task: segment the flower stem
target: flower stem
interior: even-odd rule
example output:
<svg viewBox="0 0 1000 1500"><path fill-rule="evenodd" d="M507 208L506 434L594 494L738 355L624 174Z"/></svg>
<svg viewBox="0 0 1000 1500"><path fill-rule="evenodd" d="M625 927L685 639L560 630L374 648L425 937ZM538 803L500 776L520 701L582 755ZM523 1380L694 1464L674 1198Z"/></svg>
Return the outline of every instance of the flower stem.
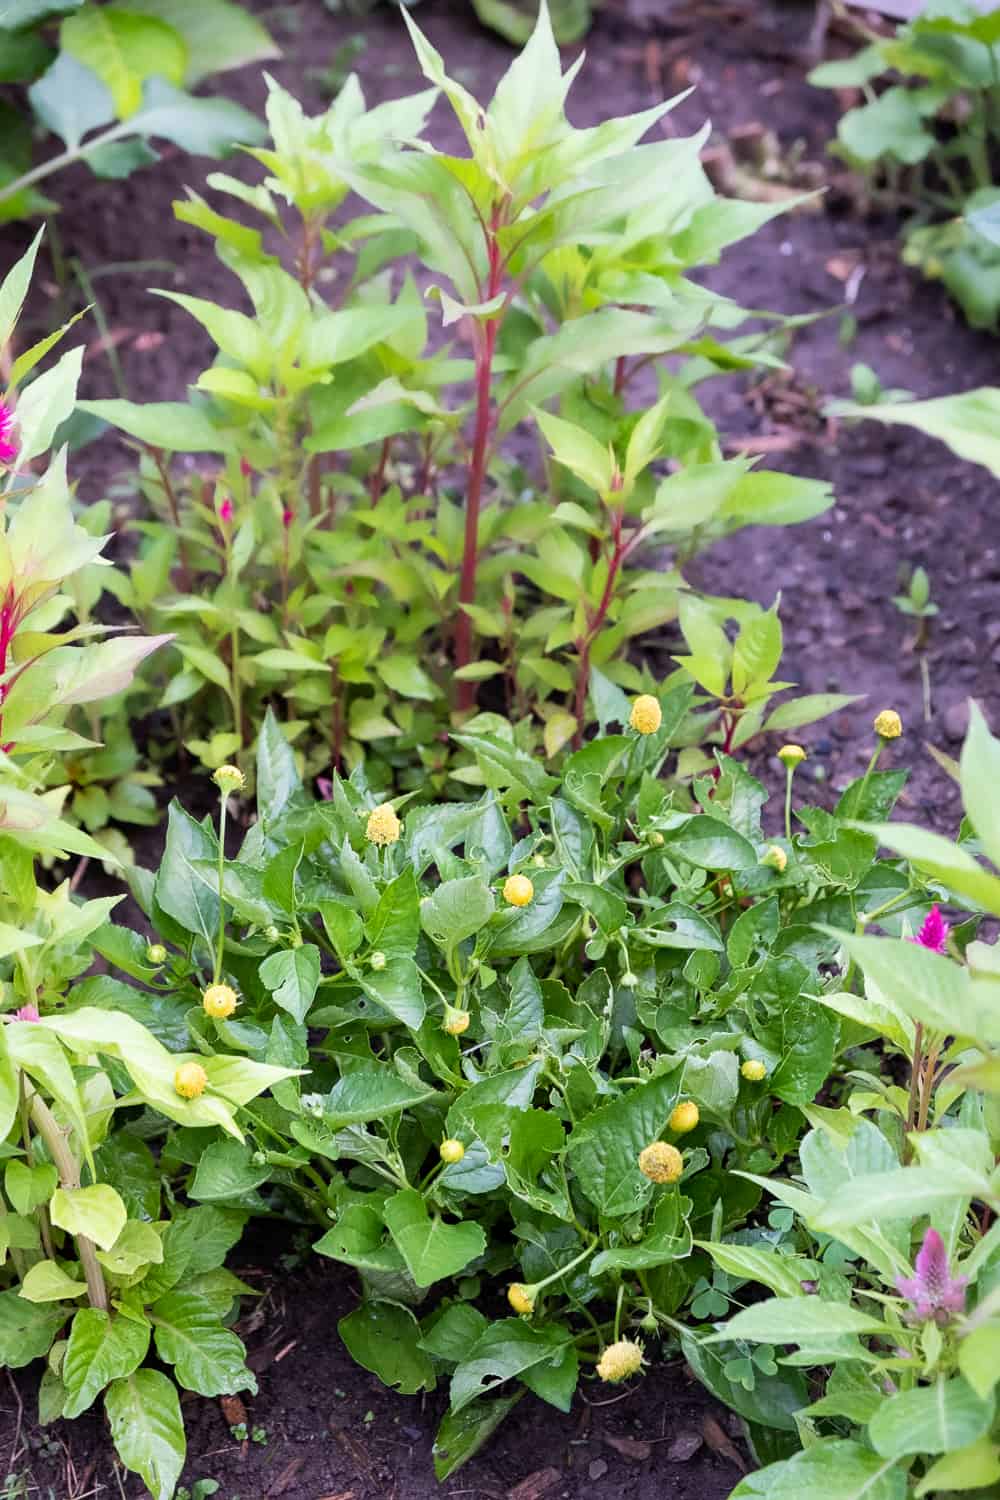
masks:
<svg viewBox="0 0 1000 1500"><path fill-rule="evenodd" d="M786 781L784 810L785 832L786 838L790 843L792 839L792 824L791 820L792 810L792 789L794 774L794 767L786 766Z"/></svg>
<svg viewBox="0 0 1000 1500"><path fill-rule="evenodd" d="M880 737L877 741L876 747L866 768L857 800L857 815L863 817L864 813L865 796L869 782L881 756L885 741Z"/></svg>
<svg viewBox="0 0 1000 1500"><path fill-rule="evenodd" d="M218 984L221 978L224 949L226 924L225 919L224 880L226 822L227 814L227 794L222 790L220 797L218 848L218 882L219 910L217 942L213 975L213 984Z"/></svg>

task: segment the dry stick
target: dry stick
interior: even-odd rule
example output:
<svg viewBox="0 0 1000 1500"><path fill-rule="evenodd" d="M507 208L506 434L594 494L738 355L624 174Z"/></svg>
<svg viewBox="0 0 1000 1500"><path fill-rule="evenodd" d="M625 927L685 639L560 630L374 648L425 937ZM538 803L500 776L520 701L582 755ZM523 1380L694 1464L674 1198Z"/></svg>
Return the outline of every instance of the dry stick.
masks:
<svg viewBox="0 0 1000 1500"><path fill-rule="evenodd" d="M59 1174L61 1187L69 1192L80 1188L79 1166L69 1147L66 1136L41 1096L29 1087L28 1093L32 1120L45 1143ZM108 1298L102 1270L97 1258L94 1242L84 1235L78 1234L74 1236L85 1278L91 1307L101 1311L108 1311Z"/></svg>

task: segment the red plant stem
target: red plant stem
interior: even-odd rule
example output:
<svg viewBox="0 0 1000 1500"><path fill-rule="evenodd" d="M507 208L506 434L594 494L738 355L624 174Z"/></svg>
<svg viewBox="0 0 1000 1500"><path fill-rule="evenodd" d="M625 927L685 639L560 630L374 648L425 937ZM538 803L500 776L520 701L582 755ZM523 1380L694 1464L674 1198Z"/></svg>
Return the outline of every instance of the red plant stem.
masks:
<svg viewBox="0 0 1000 1500"><path fill-rule="evenodd" d="M372 509L377 506L384 490L386 469L391 449L391 438L387 437L383 441L378 465L373 473L370 485L370 494Z"/></svg>
<svg viewBox="0 0 1000 1500"><path fill-rule="evenodd" d="M622 534L623 522L622 511L614 511L612 518L612 537L613 545L604 588L597 609L589 615L587 633L578 644L579 657L574 709L576 720L576 727L573 739L574 748L579 748L582 743L583 727L590 668L590 654L593 643L603 626L613 597L618 573L627 550Z"/></svg>
<svg viewBox="0 0 1000 1500"><path fill-rule="evenodd" d="M625 386L627 378L625 356L620 356L616 359L615 366L614 382L613 389L615 395L620 395Z"/></svg>
<svg viewBox="0 0 1000 1500"><path fill-rule="evenodd" d="M459 607L454 627L455 669L466 667L472 660L472 618L462 606L475 602L478 559L478 526L488 453L491 421L491 385L493 360L500 323L500 318L491 316L479 331L475 359L476 406L474 437L466 497L464 542L458 601ZM502 205L496 205L487 234L487 246L489 270L484 302L497 296L501 288L503 264L497 233ZM459 680L457 692L457 706L460 712L470 710L475 704L476 684Z"/></svg>
<svg viewBox="0 0 1000 1500"><path fill-rule="evenodd" d="M174 527L178 534L178 547L181 569L181 589L186 593L192 593L192 579L185 544L181 530L180 510L168 467L164 460L162 449L150 445L149 450L156 466L168 505Z"/></svg>
<svg viewBox="0 0 1000 1500"><path fill-rule="evenodd" d="M14 592L13 582L9 582L3 603L0 607L0 679L6 674L10 648L18 623L17 601ZM0 681L0 707L4 703L9 691L10 683ZM13 745L2 745L3 752L8 754ZM0 713L0 729L2 729L2 713Z"/></svg>
<svg viewBox="0 0 1000 1500"><path fill-rule="evenodd" d="M724 711L723 716L726 725L722 750L723 754L731 754L732 744L739 719L738 715L734 712ZM713 781L717 783L720 778L721 770L717 763L712 772Z"/></svg>

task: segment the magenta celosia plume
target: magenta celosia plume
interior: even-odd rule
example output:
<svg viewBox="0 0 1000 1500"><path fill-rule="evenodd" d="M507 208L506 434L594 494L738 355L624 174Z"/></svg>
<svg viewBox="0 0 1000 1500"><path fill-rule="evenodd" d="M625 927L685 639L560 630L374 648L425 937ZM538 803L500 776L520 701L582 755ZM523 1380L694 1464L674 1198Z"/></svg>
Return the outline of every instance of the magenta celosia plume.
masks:
<svg viewBox="0 0 1000 1500"><path fill-rule="evenodd" d="M36 1006L29 1004L18 1009L14 1014L14 1018L19 1021L26 1022L37 1022L41 1019L40 1014Z"/></svg>
<svg viewBox="0 0 1000 1500"><path fill-rule="evenodd" d="M11 435L14 423L14 413L0 400L0 464L7 466L12 465L17 455L17 446L12 442Z"/></svg>
<svg viewBox="0 0 1000 1500"><path fill-rule="evenodd" d="M938 906L934 905L930 910L919 931L912 941L936 953L945 954L950 930L949 924L943 917Z"/></svg>
<svg viewBox="0 0 1000 1500"><path fill-rule="evenodd" d="M940 1323L947 1323L953 1314L964 1312L968 1277L951 1275L945 1244L937 1230L928 1228L914 1263L915 1275L911 1278L897 1278L897 1290L910 1302L910 1315L915 1322L934 1320Z"/></svg>
<svg viewBox="0 0 1000 1500"><path fill-rule="evenodd" d="M227 497L220 502L218 509L219 518L222 523L227 525L232 522L234 515L234 505L231 498Z"/></svg>

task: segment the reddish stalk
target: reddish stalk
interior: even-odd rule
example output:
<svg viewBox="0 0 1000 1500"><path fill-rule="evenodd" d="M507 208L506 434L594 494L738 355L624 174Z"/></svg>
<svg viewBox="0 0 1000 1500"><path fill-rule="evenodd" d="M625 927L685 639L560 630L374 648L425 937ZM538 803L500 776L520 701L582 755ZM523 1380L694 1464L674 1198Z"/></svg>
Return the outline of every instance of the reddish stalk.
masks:
<svg viewBox="0 0 1000 1500"><path fill-rule="evenodd" d="M739 719L739 715L733 711L723 711L723 718L726 726L722 748L723 754L729 755L732 750L732 745ZM720 767L716 764L712 770L712 780L717 783L721 775Z"/></svg>
<svg viewBox="0 0 1000 1500"><path fill-rule="evenodd" d="M478 330L475 359L476 410L474 435L466 501L464 543L459 587L458 608L454 629L455 669L466 667L472 660L472 619L463 606L475 602L478 559L478 527L489 446L491 422L491 391L492 367L501 318L492 316ZM497 236L502 205L496 205L486 235L489 267L484 302L499 295L503 276L503 262ZM475 705L476 684L459 680L457 692L458 711L467 711Z"/></svg>
<svg viewBox="0 0 1000 1500"><path fill-rule="evenodd" d="M588 628L586 633L577 643L579 657L574 710L577 723L573 739L574 749L581 746L590 667L590 654L593 643L603 627L614 593L617 577L628 548L623 539L623 516L621 510L612 512L612 550L608 566L608 572L601 598L596 610L588 613Z"/></svg>
<svg viewBox="0 0 1000 1500"><path fill-rule="evenodd" d="M14 591L13 580L8 585L3 604L0 608L0 679L2 679L8 668L8 656L18 622L17 600ZM5 702L11 683L0 681L0 708ZM13 745L2 744L3 753L9 753ZM0 730L2 730L2 713L0 713Z"/></svg>
<svg viewBox="0 0 1000 1500"><path fill-rule="evenodd" d="M616 360L615 365L615 369L613 390L615 395L620 395L624 389L627 379L626 361L625 356L619 356Z"/></svg>
<svg viewBox="0 0 1000 1500"><path fill-rule="evenodd" d="M372 476L369 488L372 509L378 505L384 491L386 469L391 450L391 437L386 437L382 444L379 462Z"/></svg>
<svg viewBox="0 0 1000 1500"><path fill-rule="evenodd" d="M178 534L178 549L181 571L181 586L184 593L192 593L192 579L185 544L181 530L180 509L167 466L164 460L162 449L150 445L149 450L152 456L159 475L174 527Z"/></svg>

